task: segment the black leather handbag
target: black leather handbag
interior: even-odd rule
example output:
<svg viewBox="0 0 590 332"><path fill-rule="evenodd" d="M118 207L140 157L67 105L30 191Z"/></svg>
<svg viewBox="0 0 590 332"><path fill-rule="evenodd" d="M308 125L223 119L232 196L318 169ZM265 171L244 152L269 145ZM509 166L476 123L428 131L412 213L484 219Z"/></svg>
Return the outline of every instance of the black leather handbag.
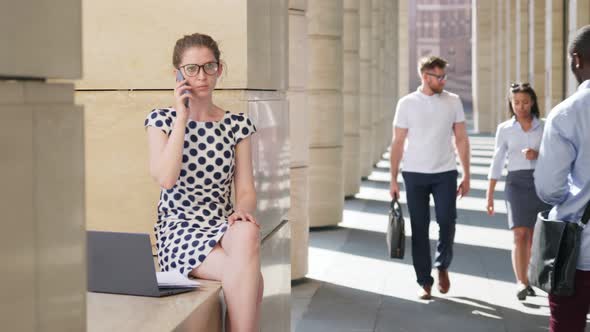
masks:
<svg viewBox="0 0 590 332"><path fill-rule="evenodd" d="M575 288L575 281L576 267L580 248L582 232L590 217L590 202L586 207L582 219L578 222L566 222L555 220L548 220L548 211L539 212L534 229L531 258L528 271L529 283L547 292L555 295L566 296L573 295Z"/></svg>
<svg viewBox="0 0 590 332"><path fill-rule="evenodd" d="M404 220L401 207L396 198L391 203L390 207L386 241L390 258L403 259L405 250L405 233Z"/></svg>

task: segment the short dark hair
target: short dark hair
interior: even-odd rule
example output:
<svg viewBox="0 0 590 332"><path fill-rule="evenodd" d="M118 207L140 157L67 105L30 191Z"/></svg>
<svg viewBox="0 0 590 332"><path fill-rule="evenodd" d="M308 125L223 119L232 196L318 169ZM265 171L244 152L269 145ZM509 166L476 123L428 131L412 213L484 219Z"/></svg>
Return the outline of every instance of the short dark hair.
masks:
<svg viewBox="0 0 590 332"><path fill-rule="evenodd" d="M445 69L448 64L448 62L444 59L440 57L434 56L428 56L426 57L422 57L418 62L418 68L419 74L422 74L425 70L430 69L438 68Z"/></svg>
<svg viewBox="0 0 590 332"><path fill-rule="evenodd" d="M516 116L512 107L511 99L514 94L519 93L524 93L528 94L531 98L533 104L531 108L531 114L537 118L540 118L540 112L537 100L537 96L534 90L530 84L521 82L522 83L512 83L510 86L510 92L508 98L509 116Z"/></svg>
<svg viewBox="0 0 590 332"><path fill-rule="evenodd" d="M585 61L590 61L590 25L586 25L578 30L575 35L568 48L568 52L571 56L572 54L577 53L579 57Z"/></svg>

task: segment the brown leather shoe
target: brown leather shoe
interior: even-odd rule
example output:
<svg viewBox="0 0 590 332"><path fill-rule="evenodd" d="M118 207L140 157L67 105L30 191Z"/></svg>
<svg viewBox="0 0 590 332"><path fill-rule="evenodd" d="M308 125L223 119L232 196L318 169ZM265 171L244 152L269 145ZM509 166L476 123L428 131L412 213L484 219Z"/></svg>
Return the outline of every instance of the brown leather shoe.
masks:
<svg viewBox="0 0 590 332"><path fill-rule="evenodd" d="M432 299L431 292L431 285L425 285L421 287L420 287L418 291L418 297L423 300L428 300Z"/></svg>
<svg viewBox="0 0 590 332"><path fill-rule="evenodd" d="M438 270L438 289L441 294L445 294L449 291L450 287L450 281L449 277L448 272L447 270Z"/></svg>

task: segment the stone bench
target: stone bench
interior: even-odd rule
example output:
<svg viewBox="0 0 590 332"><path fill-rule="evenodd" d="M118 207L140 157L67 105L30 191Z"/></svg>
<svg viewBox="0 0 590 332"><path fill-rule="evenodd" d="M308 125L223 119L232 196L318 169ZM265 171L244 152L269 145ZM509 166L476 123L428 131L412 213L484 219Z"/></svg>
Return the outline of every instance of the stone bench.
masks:
<svg viewBox="0 0 590 332"><path fill-rule="evenodd" d="M220 282L198 279L202 286L196 291L160 298L119 295L87 292L87 332L115 331L195 331L222 332L223 302L220 294L222 290ZM261 331L268 332L289 332L290 316L290 303L289 224L286 220L279 223L268 222L261 227L261 268L265 281L265 289L262 306Z"/></svg>
<svg viewBox="0 0 590 332"><path fill-rule="evenodd" d="M222 313L220 295L221 283L207 280L199 280L201 287L195 291L161 298L144 297L97 293L87 292L87 331L91 332L114 331L195 331L220 332L222 327L221 320Z"/></svg>

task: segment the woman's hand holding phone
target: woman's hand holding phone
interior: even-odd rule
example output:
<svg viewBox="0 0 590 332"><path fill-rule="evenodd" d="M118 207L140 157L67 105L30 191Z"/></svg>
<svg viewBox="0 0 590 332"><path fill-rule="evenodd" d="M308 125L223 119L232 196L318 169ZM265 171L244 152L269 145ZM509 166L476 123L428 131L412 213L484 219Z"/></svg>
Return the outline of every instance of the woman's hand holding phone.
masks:
<svg viewBox="0 0 590 332"><path fill-rule="evenodd" d="M535 150L530 148L526 148L526 149L521 150L527 160L536 160L538 157L539 152Z"/></svg>
<svg viewBox="0 0 590 332"><path fill-rule="evenodd" d="M184 120L188 119L189 110L188 112L189 99L192 99L192 95L190 92L192 88L179 70L178 69L176 77L177 83L174 91L175 101L175 109L177 112L177 117Z"/></svg>

